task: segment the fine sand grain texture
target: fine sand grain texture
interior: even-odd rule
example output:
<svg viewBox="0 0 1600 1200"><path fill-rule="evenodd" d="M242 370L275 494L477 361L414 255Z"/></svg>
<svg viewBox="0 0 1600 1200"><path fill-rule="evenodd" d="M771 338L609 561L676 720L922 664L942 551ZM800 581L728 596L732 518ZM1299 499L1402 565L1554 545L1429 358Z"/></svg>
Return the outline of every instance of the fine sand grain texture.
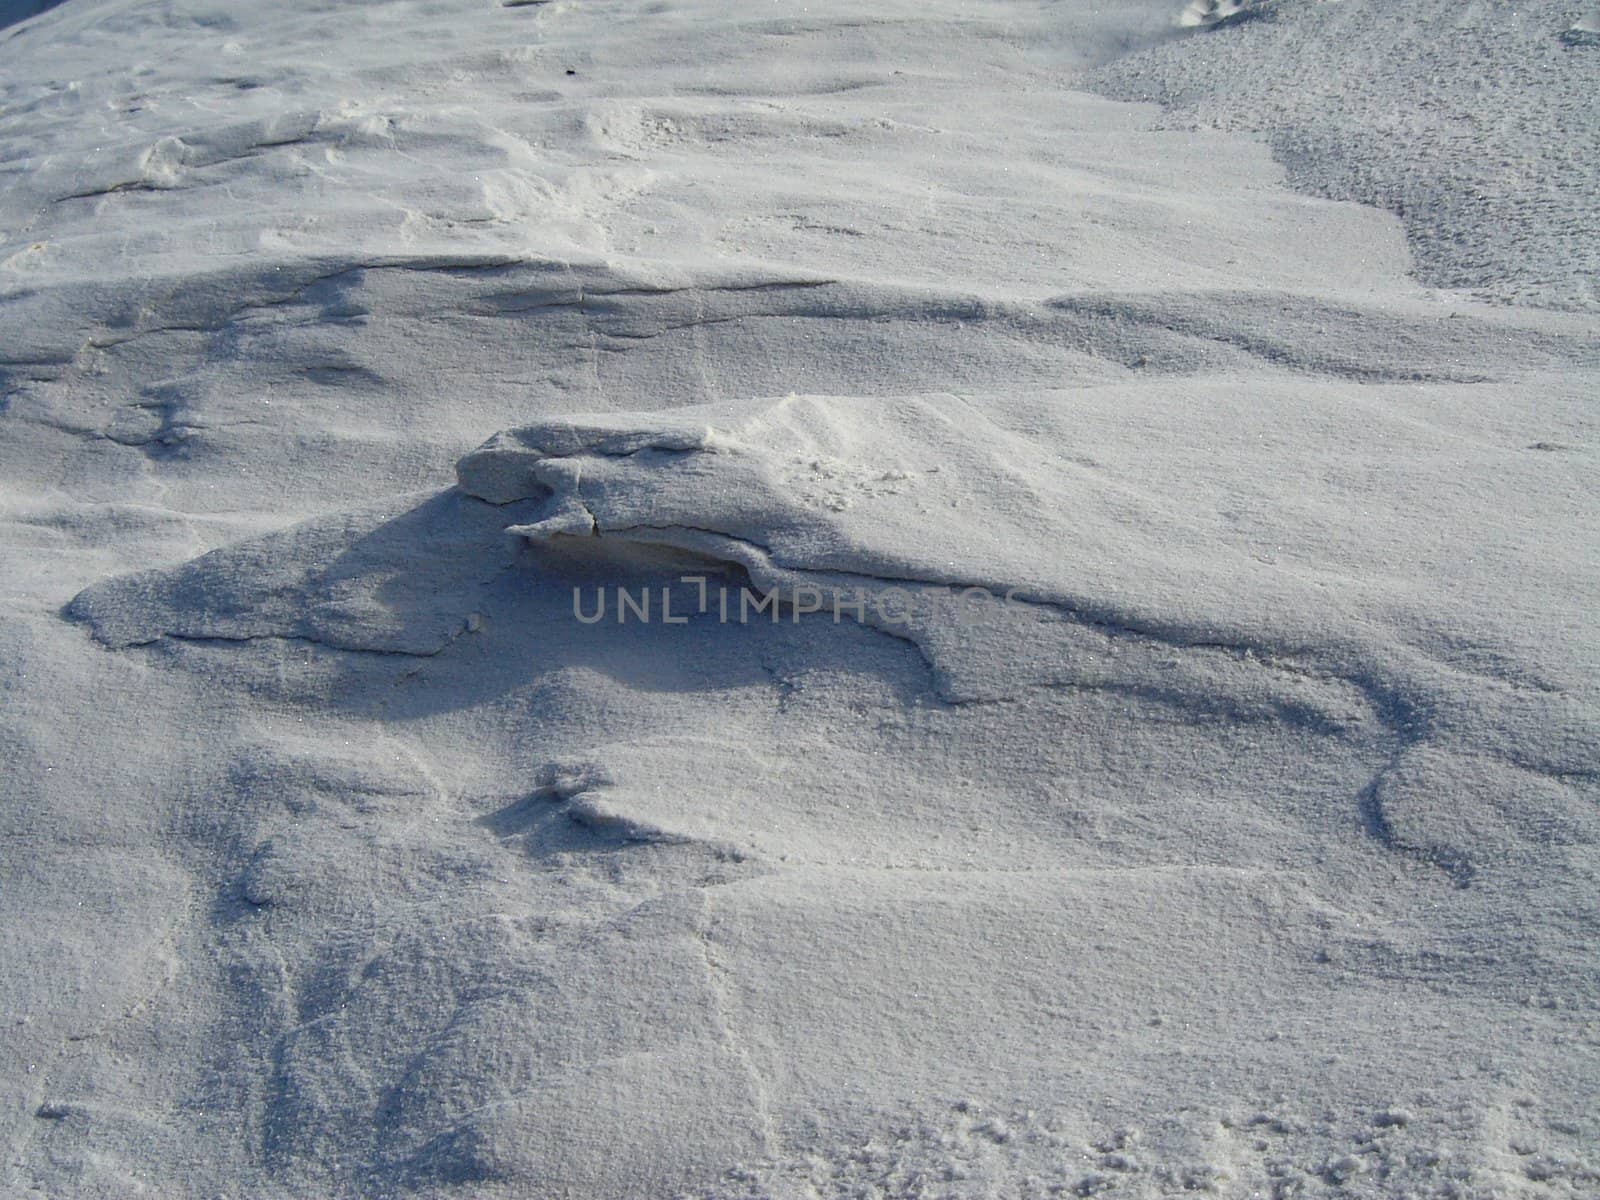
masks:
<svg viewBox="0 0 1600 1200"><path fill-rule="evenodd" d="M1600 241L1600 25L1583 4L1349 0L1271 2L518 0L70 0L0 8L0 1197L502 1200L977 1200L1084 1196L1584 1200L1600 1194Z"/></svg>
<svg viewBox="0 0 1600 1200"><path fill-rule="evenodd" d="M1094 76L1094 85L1121 99L1157 101L1169 107L1163 124L1175 128L1258 132L1265 135L1294 186L1320 196L1379 206L1400 216L1416 254L1418 279L1433 287L1522 304L1600 312L1600 171L1600 8L1559 0L1252 0L1199 0L1184 13L1185 22L1216 27L1209 37L1172 41L1123 57Z"/></svg>

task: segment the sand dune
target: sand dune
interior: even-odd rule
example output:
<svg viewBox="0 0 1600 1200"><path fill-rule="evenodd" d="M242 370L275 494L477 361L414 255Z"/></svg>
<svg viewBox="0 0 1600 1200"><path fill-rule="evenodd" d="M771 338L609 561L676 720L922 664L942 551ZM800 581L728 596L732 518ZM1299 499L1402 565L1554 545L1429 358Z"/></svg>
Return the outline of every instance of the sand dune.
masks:
<svg viewBox="0 0 1600 1200"><path fill-rule="evenodd" d="M1586 1197L1600 1188L1595 1022L1600 740L1593 203L1594 62L1574 6L1390 2L727 5L716 0L240 5L209 0L69 0L0 10L0 712L2 1193L15 1196L664 1197Z"/></svg>

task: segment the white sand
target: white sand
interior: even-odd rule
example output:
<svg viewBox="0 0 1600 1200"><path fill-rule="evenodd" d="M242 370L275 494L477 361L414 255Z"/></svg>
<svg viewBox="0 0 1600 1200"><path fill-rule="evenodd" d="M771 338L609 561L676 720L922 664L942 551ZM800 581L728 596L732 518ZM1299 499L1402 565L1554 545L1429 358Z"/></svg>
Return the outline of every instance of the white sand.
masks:
<svg viewBox="0 0 1600 1200"><path fill-rule="evenodd" d="M1092 81L1120 98L1167 104L1165 127L1262 132L1287 170L1291 185L1325 197L1376 205L1400 215L1414 250L1419 281L1503 301L1600 313L1600 6L1571 0L1256 0L1240 9L1226 35L1170 42L1113 62Z"/></svg>
<svg viewBox="0 0 1600 1200"><path fill-rule="evenodd" d="M1180 24L1182 3L551 1L546 4L71 0L0 32L0 817L0 1195L23 1197L945 1198L1080 1196L1575 1198L1600 1195L1600 523L1596 57L1580 5L1353 0L1247 5ZM775 607L738 619L741 598L771 592ZM617 619L621 589L653 619Z"/></svg>

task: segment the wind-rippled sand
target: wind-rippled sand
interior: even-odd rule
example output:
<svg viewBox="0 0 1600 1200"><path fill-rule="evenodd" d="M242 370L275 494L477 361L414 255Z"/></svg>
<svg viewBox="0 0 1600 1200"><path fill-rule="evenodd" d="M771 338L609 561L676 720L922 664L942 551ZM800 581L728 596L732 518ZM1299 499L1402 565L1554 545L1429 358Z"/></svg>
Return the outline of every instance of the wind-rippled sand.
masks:
<svg viewBox="0 0 1600 1200"><path fill-rule="evenodd" d="M5 1196L774 1198L1118 1196L1576 1198L1600 1193L1600 726L1594 268L1596 47L1573 5L1361 1L735 4L713 0L240 4L225 0L71 0L0 29L0 1076Z"/></svg>

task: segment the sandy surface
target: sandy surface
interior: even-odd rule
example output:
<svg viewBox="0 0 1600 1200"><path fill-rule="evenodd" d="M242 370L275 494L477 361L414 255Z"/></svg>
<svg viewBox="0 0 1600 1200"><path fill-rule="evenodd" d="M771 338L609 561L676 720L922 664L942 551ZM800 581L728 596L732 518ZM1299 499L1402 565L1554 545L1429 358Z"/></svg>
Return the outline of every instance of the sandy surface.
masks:
<svg viewBox="0 0 1600 1200"><path fill-rule="evenodd" d="M1583 5L1344 0L1185 11L1177 0L787 2L235 3L230 0L71 0L0 31L0 1195L21 1197L954 1198L1077 1196L1577 1198L1600 1194L1600 697L1596 79L1600 30Z"/></svg>

